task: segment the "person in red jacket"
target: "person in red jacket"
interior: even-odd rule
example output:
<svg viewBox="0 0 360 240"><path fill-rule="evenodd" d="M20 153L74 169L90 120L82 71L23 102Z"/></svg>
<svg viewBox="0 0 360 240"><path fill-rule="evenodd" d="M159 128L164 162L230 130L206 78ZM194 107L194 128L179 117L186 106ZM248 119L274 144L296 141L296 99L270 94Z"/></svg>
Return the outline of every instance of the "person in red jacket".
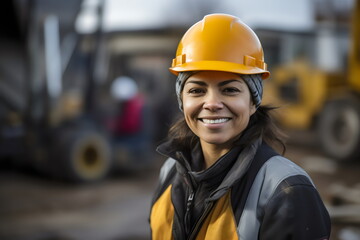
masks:
<svg viewBox="0 0 360 240"><path fill-rule="evenodd" d="M175 86L182 117L171 127L167 141L160 145L157 150L168 158L161 169L159 179L159 185L154 195L150 215L150 223L152 239L157 240L169 239L182 240L186 239L209 240L257 240L322 240L329 239L331 225L329 215L309 175L301 168L275 151L273 147L279 145L285 147L270 114L272 107L261 105L263 89L263 82L271 75L267 69L261 44L255 33L237 17L224 14L210 14L189 28L179 43L170 71L177 76Z"/></svg>
<svg viewBox="0 0 360 240"><path fill-rule="evenodd" d="M109 123L110 127L115 135L122 136L134 134L138 133L141 129L143 119L142 118L142 110L144 106L144 101L143 97L139 92L138 87L135 81L130 78L125 76L121 76L114 80L111 87L111 95L119 104L118 110L119 112Z"/></svg>
<svg viewBox="0 0 360 240"><path fill-rule="evenodd" d="M125 159L121 160L131 163L145 163L148 158L144 158L144 154L149 154L152 143L151 134L151 116L146 104L144 97L139 90L137 84L132 78L126 76L122 76L115 79L111 87L111 95L118 103L118 112L115 116L108 120L107 124L108 128L112 135L115 148L121 151L114 151L125 156L116 156L121 159L125 157L130 159Z"/></svg>

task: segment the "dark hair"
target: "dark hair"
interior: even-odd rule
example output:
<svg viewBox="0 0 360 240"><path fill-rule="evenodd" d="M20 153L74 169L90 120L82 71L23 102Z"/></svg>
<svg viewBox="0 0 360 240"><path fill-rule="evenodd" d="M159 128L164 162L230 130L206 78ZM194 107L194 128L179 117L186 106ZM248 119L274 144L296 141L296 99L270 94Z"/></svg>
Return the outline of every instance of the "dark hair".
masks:
<svg viewBox="0 0 360 240"><path fill-rule="evenodd" d="M250 118L247 128L242 132L242 136L246 131L247 135L246 144L251 143L260 137L266 143L274 148L279 150L283 155L286 151L286 147L284 141L285 136L280 130L277 126L272 116L271 111L277 108L268 106L267 106L260 106L254 114ZM175 141L181 149L190 149L199 139L190 129L187 124L183 116L181 116L171 127L169 131L168 137Z"/></svg>

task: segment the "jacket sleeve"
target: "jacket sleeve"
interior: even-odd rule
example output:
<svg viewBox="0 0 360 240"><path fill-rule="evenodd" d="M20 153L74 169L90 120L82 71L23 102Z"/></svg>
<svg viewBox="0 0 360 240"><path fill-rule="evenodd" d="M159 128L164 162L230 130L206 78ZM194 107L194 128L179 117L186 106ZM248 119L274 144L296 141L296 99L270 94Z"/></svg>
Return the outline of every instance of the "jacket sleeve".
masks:
<svg viewBox="0 0 360 240"><path fill-rule="evenodd" d="M331 226L329 215L317 191L305 176L293 176L283 181L277 188L273 196L269 201L263 211L262 215L263 217L259 234L259 239L264 240L283 240L287 239L300 240L322 240L329 239Z"/></svg>
<svg viewBox="0 0 360 240"><path fill-rule="evenodd" d="M171 183L173 176L174 178L175 172L175 160L168 158L162 166L160 170L159 178L157 186L153 196L152 203L153 204L157 199L166 189Z"/></svg>

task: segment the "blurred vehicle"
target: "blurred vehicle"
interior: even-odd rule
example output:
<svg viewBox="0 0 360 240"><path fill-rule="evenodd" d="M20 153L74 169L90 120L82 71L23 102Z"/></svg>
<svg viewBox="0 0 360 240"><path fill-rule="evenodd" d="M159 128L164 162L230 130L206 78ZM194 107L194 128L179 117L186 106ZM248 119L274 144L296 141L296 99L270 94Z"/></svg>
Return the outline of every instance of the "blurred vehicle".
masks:
<svg viewBox="0 0 360 240"><path fill-rule="evenodd" d="M55 177L80 182L95 181L105 177L109 173L112 163L110 146L105 132L100 125L95 116L96 98L93 68L96 56L96 43L86 51L81 50L83 41L99 41L94 34L88 40L76 33L73 24L81 8L82 1L68 1L64 2L39 0L19 1L6 1L1 4L2 29L0 33L0 46L1 50L0 61L0 120L1 134L0 157L15 162L20 165L29 165L46 174Z"/></svg>
<svg viewBox="0 0 360 240"><path fill-rule="evenodd" d="M273 53L278 52L278 58L282 58L281 64L275 66L272 70L272 79L265 86L266 96L271 96L263 101L280 106L278 113L278 122L287 128L304 130L316 128L318 139L325 153L337 160L342 161L354 159L360 156L360 29L360 3L356 0L350 26L350 19L342 22L336 21L336 17L331 12L332 18L322 22L314 31L302 32L263 32L262 35L269 49L264 50ZM270 63L277 60L269 59Z"/></svg>
<svg viewBox="0 0 360 240"><path fill-rule="evenodd" d="M121 149L127 149L128 145L113 145L113 132L104 123L104 119L107 115L107 110L112 108L113 101L108 101L111 89L107 74L109 66L120 64L111 62L110 56L106 56L105 34L101 28L103 6L102 2L76 0L68 1L46 0L14 0L1 3L0 60L0 160L19 166L30 166L48 176L78 182L91 182L106 178L113 168L134 162L132 157L122 162L116 161L114 153ZM80 33L76 29L75 23L81 12L85 17L88 12L93 13L96 28L88 33ZM137 143L136 151L145 153L148 149ZM142 167L143 161L135 161L137 167ZM126 71L125 63L121 62L121 68ZM85 22L91 18L84 17ZM124 151L120 155L126 157Z"/></svg>

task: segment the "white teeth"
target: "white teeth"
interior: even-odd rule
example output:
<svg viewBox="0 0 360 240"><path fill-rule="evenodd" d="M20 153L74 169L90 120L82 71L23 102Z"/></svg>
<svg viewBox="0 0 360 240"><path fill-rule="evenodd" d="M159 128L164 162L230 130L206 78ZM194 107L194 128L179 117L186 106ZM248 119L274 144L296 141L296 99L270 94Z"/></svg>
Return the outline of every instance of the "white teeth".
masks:
<svg viewBox="0 0 360 240"><path fill-rule="evenodd" d="M203 122L207 124L215 124L227 122L229 119L227 118L222 118L218 119L202 119Z"/></svg>

